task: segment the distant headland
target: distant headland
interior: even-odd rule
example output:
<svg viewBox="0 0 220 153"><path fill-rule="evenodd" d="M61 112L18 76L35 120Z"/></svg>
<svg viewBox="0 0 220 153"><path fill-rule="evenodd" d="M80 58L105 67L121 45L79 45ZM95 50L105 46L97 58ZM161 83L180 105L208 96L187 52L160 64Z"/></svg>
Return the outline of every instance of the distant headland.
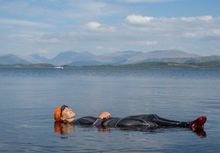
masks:
<svg viewBox="0 0 220 153"><path fill-rule="evenodd" d="M122 51L109 54L100 55L96 55L86 52L79 52L69 51L63 52L50 59L39 55L31 55L27 57L27 59L22 58L18 56L11 54L4 55L0 56L0 68L55 68L80 67L119 67L128 68L143 67L147 68L154 67L179 67L184 68L191 67L189 68L212 67L220 67L220 56L216 55L208 56L202 56L188 53L183 51L177 50L158 50L154 51L147 52L133 51Z"/></svg>

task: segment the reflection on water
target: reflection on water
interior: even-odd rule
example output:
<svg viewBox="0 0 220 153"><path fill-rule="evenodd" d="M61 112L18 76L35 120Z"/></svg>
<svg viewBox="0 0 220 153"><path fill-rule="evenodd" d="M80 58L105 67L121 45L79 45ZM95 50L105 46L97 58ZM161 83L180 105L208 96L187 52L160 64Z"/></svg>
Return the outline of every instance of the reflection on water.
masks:
<svg viewBox="0 0 220 153"><path fill-rule="evenodd" d="M54 122L54 132L59 135L61 135L65 137L66 137L72 133L73 131L74 133L74 128L73 124L69 123Z"/></svg>
<svg viewBox="0 0 220 153"><path fill-rule="evenodd" d="M159 133L163 131L163 129L169 129L170 131L174 131L178 128L171 127L173 128L168 128L151 129L145 129L125 128L112 128L100 127L96 127L88 126L90 127L81 126L81 128L91 128L96 129L101 133L105 133L107 134L111 132L111 130L115 130L117 129L127 131L133 131L146 132L155 133ZM55 121L54 124L54 132L59 136L62 138L68 138L75 130L75 125L71 123L67 123L59 122ZM205 138L207 136L206 131L202 128L200 128L195 131L191 131L201 138ZM189 128L188 130L190 130Z"/></svg>
<svg viewBox="0 0 220 153"><path fill-rule="evenodd" d="M220 69L121 69L96 69L76 68L74 69L55 70L53 69L0 69L0 113L1 123L0 152L88 152L168 152L178 152L182 153L189 152L219 152L220 148L220 141L219 143L220 131L219 111L220 105ZM113 129L108 130L67 126L61 126L62 128L55 128L56 134L54 132L54 127L53 112L55 107L65 103L70 106L76 113L78 118L86 115L97 116L100 112L109 111L115 116L125 117L126 116L145 113L150 114L155 113L163 117L178 120L190 120L202 115L207 115L208 120L205 129L207 133L207 137L203 140L190 130L181 128L169 129L159 129L153 132L133 131ZM57 132L64 135L57 136ZM61 136L67 139L60 139L60 136Z"/></svg>
<svg viewBox="0 0 220 153"><path fill-rule="evenodd" d="M54 132L59 136L61 136L61 138L66 138L72 134L75 130L75 125L71 123L67 123L57 122L55 120L54 125ZM111 132L111 128L96 128L98 131L102 133L107 133ZM96 127L89 127L81 126L81 128L94 128Z"/></svg>

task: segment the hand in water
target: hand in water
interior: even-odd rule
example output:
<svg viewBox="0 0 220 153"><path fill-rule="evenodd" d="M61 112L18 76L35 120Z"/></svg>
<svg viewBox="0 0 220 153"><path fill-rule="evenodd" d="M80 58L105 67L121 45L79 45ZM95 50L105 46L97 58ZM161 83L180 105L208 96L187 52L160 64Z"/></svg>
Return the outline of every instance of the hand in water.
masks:
<svg viewBox="0 0 220 153"><path fill-rule="evenodd" d="M98 117L102 119L108 119L112 117L112 115L108 112L102 112Z"/></svg>

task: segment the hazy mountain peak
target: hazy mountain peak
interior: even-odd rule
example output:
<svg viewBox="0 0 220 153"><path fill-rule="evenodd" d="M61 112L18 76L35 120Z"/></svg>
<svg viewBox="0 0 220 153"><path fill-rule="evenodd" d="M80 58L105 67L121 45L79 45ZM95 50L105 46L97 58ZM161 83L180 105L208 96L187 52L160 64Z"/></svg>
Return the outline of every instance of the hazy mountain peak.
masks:
<svg viewBox="0 0 220 153"><path fill-rule="evenodd" d="M77 61L83 61L90 60L96 57L95 56L95 55L92 54L87 52L80 52L68 51L64 51L66 52L62 52L60 53L52 59L51 58L51 63L59 65L74 63L75 61L79 62Z"/></svg>
<svg viewBox="0 0 220 153"><path fill-rule="evenodd" d="M128 63L134 63L141 62L149 60L157 60L162 59L179 58L188 58L199 57L199 56L195 54L191 54L180 50L176 50L172 49L170 50L157 50L148 52L141 54L136 55L138 56L134 56L128 59L127 62Z"/></svg>
<svg viewBox="0 0 220 153"><path fill-rule="evenodd" d="M13 54L6 54L1 56L3 59L3 57L8 58L17 58L19 57Z"/></svg>
<svg viewBox="0 0 220 153"><path fill-rule="evenodd" d="M129 51L121 51L109 53L104 55L105 56L125 56L123 55L130 56L135 55L143 52L137 51L127 50Z"/></svg>
<svg viewBox="0 0 220 153"><path fill-rule="evenodd" d="M151 59L151 57L158 58L179 58L194 57L198 57L198 55L185 52L184 51L171 49L172 50L159 50L151 51L146 53Z"/></svg>
<svg viewBox="0 0 220 153"><path fill-rule="evenodd" d="M28 64L29 62L28 61L21 58L15 55L11 54L5 54L7 55L0 56L0 64Z"/></svg>
<svg viewBox="0 0 220 153"><path fill-rule="evenodd" d="M27 57L30 62L33 63L47 63L48 62L48 58L45 57L38 54L32 54Z"/></svg>
<svg viewBox="0 0 220 153"><path fill-rule="evenodd" d="M128 58L135 56L139 54L142 54L142 52L138 51L134 51L130 50L128 51L120 51L111 53L98 56L99 61L101 61L105 63L112 64L122 64L126 62Z"/></svg>

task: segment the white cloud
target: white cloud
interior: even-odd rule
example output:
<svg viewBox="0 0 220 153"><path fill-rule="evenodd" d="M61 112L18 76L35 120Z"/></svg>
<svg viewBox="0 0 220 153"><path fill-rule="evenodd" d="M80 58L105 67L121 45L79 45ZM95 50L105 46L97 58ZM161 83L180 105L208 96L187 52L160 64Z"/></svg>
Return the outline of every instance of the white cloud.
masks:
<svg viewBox="0 0 220 153"><path fill-rule="evenodd" d="M150 24L159 24L164 23L168 24L189 23L189 22L193 23L203 22L205 23L213 21L214 17L210 16L204 16L186 17L172 17L168 18L162 17L158 18L149 16L136 15L132 14L134 15L128 15L125 20L126 20L126 22L132 25L136 25L140 26L140 25L142 26ZM214 18L217 19L218 19L218 17Z"/></svg>
<svg viewBox="0 0 220 153"><path fill-rule="evenodd" d="M23 1L5 1L1 3L0 8L0 12L4 12L4 13L17 16L26 17L32 18L35 17L43 19L57 23L61 23L67 21L64 19L69 19L69 22L73 21L74 19L78 19L78 21L85 21L89 19L94 19L105 16L110 16L114 14L118 14L123 9L112 5L110 4L112 3L107 3L95 0L67 0L63 1L59 0L43 1L40 3L34 0L27 1L21 0Z"/></svg>
<svg viewBox="0 0 220 153"><path fill-rule="evenodd" d="M51 52L49 50L45 49L39 49L37 52L38 54L43 55L47 55Z"/></svg>
<svg viewBox="0 0 220 153"><path fill-rule="evenodd" d="M183 36L190 38L194 38L198 36L197 35L195 32L185 32L184 31Z"/></svg>
<svg viewBox="0 0 220 153"><path fill-rule="evenodd" d="M103 50L105 48L102 46L97 46L96 48L99 50Z"/></svg>
<svg viewBox="0 0 220 153"><path fill-rule="evenodd" d="M86 28L89 30L97 30L101 29L101 24L97 22L90 22L86 24Z"/></svg>
<svg viewBox="0 0 220 153"><path fill-rule="evenodd" d="M215 29L199 30L195 31L183 32L183 34L182 35L187 38L193 38L200 39L204 39L208 40L207 39L211 40L215 39L220 40L220 27L219 29Z"/></svg>
<svg viewBox="0 0 220 153"><path fill-rule="evenodd" d="M141 41L140 43L147 46L156 45L159 43L156 41L151 41L147 40L145 41Z"/></svg>
<svg viewBox="0 0 220 153"><path fill-rule="evenodd" d="M92 31L114 31L115 29L115 27L102 24L101 23L92 21L92 22L87 23L85 26L87 30Z"/></svg>
<svg viewBox="0 0 220 153"><path fill-rule="evenodd" d="M140 15L128 15L125 19L125 23L123 28L124 38L127 42L133 42L132 45L126 45L132 48L134 46L138 48L142 48L142 50L147 50L164 49L174 48L182 50L197 50L198 54L203 51L208 53L211 49L219 52L218 46L220 47L219 43L220 39L220 17L205 15L207 16L200 16L178 17L152 17ZM134 40L128 40L132 38ZM136 41L139 40L139 42Z"/></svg>
<svg viewBox="0 0 220 153"><path fill-rule="evenodd" d="M59 36L53 34L39 33L35 33L23 32L19 33L20 32L9 35L9 38L11 38L11 40L16 40L22 42L27 42L33 44L34 42L34 44L38 43L43 44L56 44L60 42L61 42L61 38L59 38Z"/></svg>
<svg viewBox="0 0 220 153"><path fill-rule="evenodd" d="M175 20L180 20L188 22L200 21L209 22L213 20L213 17L211 16L198 16L194 17L188 17L174 18L171 19Z"/></svg>
<svg viewBox="0 0 220 153"><path fill-rule="evenodd" d="M155 18L147 16L135 15L129 15L126 17L126 21L130 24L139 25L145 25L151 23L151 21Z"/></svg>
<svg viewBox="0 0 220 153"><path fill-rule="evenodd" d="M158 41L150 40L140 40L138 41L134 40L130 40L130 44L134 45L143 46L149 47L150 46L154 46L158 45Z"/></svg>
<svg viewBox="0 0 220 153"><path fill-rule="evenodd" d="M45 23L40 22L36 22L25 20L9 19L0 19L0 25L4 25L15 26L19 26L34 27L45 28L49 28L53 27L53 25Z"/></svg>

